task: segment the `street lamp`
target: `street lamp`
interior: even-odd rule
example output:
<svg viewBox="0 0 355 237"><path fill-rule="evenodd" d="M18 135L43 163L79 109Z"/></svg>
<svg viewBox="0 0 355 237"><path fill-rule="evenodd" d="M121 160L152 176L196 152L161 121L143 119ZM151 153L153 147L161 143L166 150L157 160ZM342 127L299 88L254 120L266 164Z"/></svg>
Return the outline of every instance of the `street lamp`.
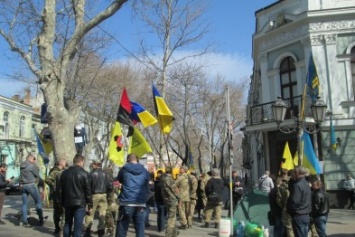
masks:
<svg viewBox="0 0 355 237"><path fill-rule="evenodd" d="M314 121L311 123L303 118L299 115L293 118L294 120L294 124L290 126L281 126L281 124L284 120L288 108L285 102L284 102L279 95L278 98L272 106L272 110L275 122L277 123L279 131L287 134L292 133L296 131L298 138L297 142L298 160L299 165L303 164L302 163L302 155L300 149L300 142L302 135L302 130L310 134L314 134L320 131L320 124L324 121L327 108L327 106L324 101L319 98L311 105L311 109L312 115Z"/></svg>

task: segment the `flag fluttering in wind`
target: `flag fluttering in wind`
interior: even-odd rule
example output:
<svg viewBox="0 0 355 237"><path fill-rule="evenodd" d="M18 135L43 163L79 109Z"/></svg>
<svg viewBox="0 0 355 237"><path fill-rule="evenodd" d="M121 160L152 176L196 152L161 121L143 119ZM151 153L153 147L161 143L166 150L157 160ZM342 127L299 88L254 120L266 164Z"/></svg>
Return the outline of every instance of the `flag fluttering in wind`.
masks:
<svg viewBox="0 0 355 237"><path fill-rule="evenodd" d="M294 163L293 158L290 151L288 142L286 142L282 158L283 158L283 161L281 167L283 169L291 170L294 169Z"/></svg>
<svg viewBox="0 0 355 237"><path fill-rule="evenodd" d="M337 141L335 136L335 132L332 120L332 116L330 116L330 138L331 148L335 151L337 150L338 146Z"/></svg>
<svg viewBox="0 0 355 237"><path fill-rule="evenodd" d="M311 142L310 137L308 133L304 132L303 135L302 139L304 151L303 149L303 166L309 169L310 170L310 174L320 174L321 172L321 170L318 159L317 159Z"/></svg>
<svg viewBox="0 0 355 237"><path fill-rule="evenodd" d="M121 123L121 124L128 125L129 127L129 131L127 136L129 136L131 135L133 131L134 123L131 118L132 110L132 106L128 96L127 93L126 89L124 88L122 93L121 98L120 104L117 116L117 121Z"/></svg>
<svg viewBox="0 0 355 237"><path fill-rule="evenodd" d="M319 95L319 91L320 85L319 79L316 68L314 62L312 52L310 55L308 67L308 71L307 75L306 82L308 89L308 95L311 97L312 101L316 101Z"/></svg>
<svg viewBox="0 0 355 237"><path fill-rule="evenodd" d="M119 122L115 122L115 123L112 130L111 131L111 138L109 144L109 156L108 154L109 159L113 161L116 165L121 166L123 166L125 162L124 161L124 144L123 137L121 129L120 124Z"/></svg>
<svg viewBox="0 0 355 237"><path fill-rule="evenodd" d="M137 128L134 128L134 130L132 135L130 138L130 143L128 151L129 155L131 153L136 154L138 158L140 158L144 155L152 152L152 150L150 146L141 133Z"/></svg>
<svg viewBox="0 0 355 237"><path fill-rule="evenodd" d="M157 89L156 89L153 84L153 93L155 108L158 119L158 121L161 131L165 134L169 134L171 131L172 127L172 123L174 119L172 112L170 110L164 100L161 96Z"/></svg>
<svg viewBox="0 0 355 237"><path fill-rule="evenodd" d="M35 130L36 135L36 139L37 145L38 153L42 158L43 162L45 165L49 163L49 158L48 154L50 153L47 154L44 148L41 140L38 133Z"/></svg>
<svg viewBox="0 0 355 237"><path fill-rule="evenodd" d="M142 123L144 127L151 126L149 125L153 125L158 122L157 121L155 117L150 113L142 106L136 102L131 101L132 111L130 117L135 123L140 122Z"/></svg>

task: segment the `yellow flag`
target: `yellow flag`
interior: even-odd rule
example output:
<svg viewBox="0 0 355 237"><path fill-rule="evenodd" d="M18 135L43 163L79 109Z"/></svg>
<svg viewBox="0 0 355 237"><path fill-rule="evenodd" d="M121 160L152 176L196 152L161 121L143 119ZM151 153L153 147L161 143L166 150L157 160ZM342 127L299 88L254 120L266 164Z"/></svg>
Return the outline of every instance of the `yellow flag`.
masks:
<svg viewBox="0 0 355 237"><path fill-rule="evenodd" d="M115 122L113 129L111 131L111 138L109 144L109 159L119 166L123 166L124 164L124 146L122 133L121 128L119 122Z"/></svg>
<svg viewBox="0 0 355 237"><path fill-rule="evenodd" d="M134 128L134 131L132 136L130 136L130 143L128 151L129 155L131 153L136 154L138 158L140 158L144 155L152 152L152 150L150 146L143 136L137 128Z"/></svg>
<svg viewBox="0 0 355 237"><path fill-rule="evenodd" d="M294 163L289 147L288 142L286 142L283 154L283 161L281 167L281 168L285 169L290 170L294 169Z"/></svg>

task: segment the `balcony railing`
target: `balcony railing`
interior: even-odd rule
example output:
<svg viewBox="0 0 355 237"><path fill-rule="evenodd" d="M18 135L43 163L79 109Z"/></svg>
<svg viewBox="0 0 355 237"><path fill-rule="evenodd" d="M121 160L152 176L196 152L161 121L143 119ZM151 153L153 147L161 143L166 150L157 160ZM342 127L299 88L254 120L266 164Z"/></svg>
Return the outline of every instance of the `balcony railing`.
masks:
<svg viewBox="0 0 355 237"><path fill-rule="evenodd" d="M272 105L273 105L275 101L270 102L262 104L255 105L250 107L248 113L249 118L248 119L249 123L247 124L250 126L256 125L264 123L273 122L274 120L272 110ZM286 99L284 100L286 104L288 107L285 119L290 119L294 117L298 117L299 115L299 111L301 108L302 96L298 96L292 98ZM310 107L312 103L310 98L306 96L306 103L304 107L304 116L311 116L311 109Z"/></svg>

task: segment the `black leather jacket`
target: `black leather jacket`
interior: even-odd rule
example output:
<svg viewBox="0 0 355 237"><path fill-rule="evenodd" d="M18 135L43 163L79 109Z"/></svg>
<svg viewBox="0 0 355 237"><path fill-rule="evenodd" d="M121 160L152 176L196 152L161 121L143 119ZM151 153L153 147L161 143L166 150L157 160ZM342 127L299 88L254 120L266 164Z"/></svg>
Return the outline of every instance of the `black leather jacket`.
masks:
<svg viewBox="0 0 355 237"><path fill-rule="evenodd" d="M87 205L92 208L92 194L90 184L90 178L89 173L85 171L82 167L77 165L74 165L63 171L60 177L60 185L59 183L61 197L60 198L61 202L64 207L79 206L84 207Z"/></svg>
<svg viewBox="0 0 355 237"><path fill-rule="evenodd" d="M101 169L97 168L99 169L95 169L90 173L91 181L91 186L92 194L109 194L112 192L113 188L113 182L108 174L109 173L107 173Z"/></svg>
<svg viewBox="0 0 355 237"><path fill-rule="evenodd" d="M319 216L325 215L329 213L329 200L328 195L325 191L324 189L320 189L312 191L312 217L315 218Z"/></svg>

